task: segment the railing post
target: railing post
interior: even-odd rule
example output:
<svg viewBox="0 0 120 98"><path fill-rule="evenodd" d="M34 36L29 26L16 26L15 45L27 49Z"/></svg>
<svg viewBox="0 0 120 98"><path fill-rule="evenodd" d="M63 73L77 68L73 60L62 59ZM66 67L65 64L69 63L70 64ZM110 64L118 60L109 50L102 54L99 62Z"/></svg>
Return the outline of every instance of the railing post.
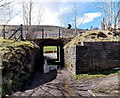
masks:
<svg viewBox="0 0 120 98"><path fill-rule="evenodd" d="M23 25L21 23L20 28L21 36L20 37L22 41L23 39Z"/></svg>
<svg viewBox="0 0 120 98"><path fill-rule="evenodd" d="M3 25L3 37L5 40L5 25Z"/></svg>
<svg viewBox="0 0 120 98"><path fill-rule="evenodd" d="M42 29L42 39L44 39L44 29Z"/></svg>
<svg viewBox="0 0 120 98"><path fill-rule="evenodd" d="M60 28L59 30L59 39L60 37Z"/></svg>

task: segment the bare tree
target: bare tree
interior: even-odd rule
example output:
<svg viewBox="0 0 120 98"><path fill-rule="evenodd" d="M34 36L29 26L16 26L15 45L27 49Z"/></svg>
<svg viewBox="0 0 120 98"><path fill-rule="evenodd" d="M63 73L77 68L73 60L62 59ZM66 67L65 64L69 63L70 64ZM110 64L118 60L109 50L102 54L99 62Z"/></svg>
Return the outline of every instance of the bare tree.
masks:
<svg viewBox="0 0 120 98"><path fill-rule="evenodd" d="M32 16L33 4L32 0L27 1L29 2L26 1L22 2L22 7L23 17L24 25L27 27L25 28L27 32L26 31L27 35L26 33L26 38L29 40L31 36L31 32L32 34L31 29L31 25L32 19L31 21Z"/></svg>
<svg viewBox="0 0 120 98"><path fill-rule="evenodd" d="M81 21L78 17L80 16L80 13L78 13L78 8L76 4L76 2L73 3L73 9L72 7L73 13L73 15L74 19L73 17L74 23L74 25L76 36L78 32L77 33L77 28L81 26L87 17L85 16L81 18Z"/></svg>
<svg viewBox="0 0 120 98"><path fill-rule="evenodd" d="M7 23L11 21L10 20L14 17L13 12L13 7L12 2L8 2L4 0L0 0L0 23L4 25L5 25L9 24Z"/></svg>
<svg viewBox="0 0 120 98"><path fill-rule="evenodd" d="M44 18L43 20L44 16L44 12L45 10L41 7L43 6L39 6L39 8L36 8L38 9L34 11L37 12L38 10L38 13L36 17L34 17L35 19L35 21L34 21L33 16L34 12L33 12L36 7L36 2L32 0L28 0L30 1L26 1L22 2L21 6L22 5L23 20L24 24L26 27L26 37L28 40L34 37L32 36L34 35L32 31L33 27L32 29L32 25L33 21L35 23L36 22L37 23L36 27L37 29L38 25L39 25L43 22Z"/></svg>
<svg viewBox="0 0 120 98"><path fill-rule="evenodd" d="M0 0L0 10L4 9L6 6L10 4L11 3L4 0Z"/></svg>
<svg viewBox="0 0 120 98"><path fill-rule="evenodd" d="M120 31L120 11L119 11L118 18L118 28ZM120 10L120 3L119 1L118 6L119 10Z"/></svg>
<svg viewBox="0 0 120 98"><path fill-rule="evenodd" d="M62 28L63 27L65 26L64 22L65 22L64 16L65 18L65 14L62 13L63 11L64 10L60 11L59 9L59 14L58 15L60 20L60 24Z"/></svg>
<svg viewBox="0 0 120 98"><path fill-rule="evenodd" d="M14 8L14 3L6 0L0 0L0 24L4 25L3 26L2 34L4 35L2 35L3 37L4 39L5 37L5 31L6 25L19 13L14 13L15 9Z"/></svg>
<svg viewBox="0 0 120 98"><path fill-rule="evenodd" d="M73 7L72 11L73 9L74 18L74 22L75 32L77 32L77 7L75 2L74 2Z"/></svg>
<svg viewBox="0 0 120 98"><path fill-rule="evenodd" d="M44 19L45 11L45 6L44 8L41 4L38 9L37 21L37 25L39 25L44 22L44 21L45 17Z"/></svg>
<svg viewBox="0 0 120 98"><path fill-rule="evenodd" d="M112 27L112 25L114 25L114 29L116 29L117 24L118 20L118 16L120 12L120 7L116 6L118 5L118 2L115 2L115 0L109 0L109 2L106 2L103 0L100 1L100 6L95 6L98 8L102 10L104 20L105 28L106 30Z"/></svg>
<svg viewBox="0 0 120 98"><path fill-rule="evenodd" d="M118 10L115 15L114 22L114 27L116 30L117 22L117 20L119 24L120 20L119 17L120 19L120 1L118 4Z"/></svg>

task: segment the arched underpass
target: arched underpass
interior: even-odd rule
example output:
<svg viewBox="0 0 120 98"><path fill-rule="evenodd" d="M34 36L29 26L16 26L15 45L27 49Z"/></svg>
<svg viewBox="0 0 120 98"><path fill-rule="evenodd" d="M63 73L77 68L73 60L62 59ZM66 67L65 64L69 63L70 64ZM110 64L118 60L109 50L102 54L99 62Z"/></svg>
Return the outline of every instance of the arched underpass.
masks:
<svg viewBox="0 0 120 98"><path fill-rule="evenodd" d="M57 58L55 59L51 59L53 65L58 65L58 68L63 68L64 66L64 48L63 50L64 45L61 39L37 39L36 42L38 46L39 44L40 49L39 58L36 63L38 63L36 65L36 69L40 71L41 72L43 72L44 67L43 69L43 67L45 62L44 61L44 47L49 46L53 46L57 47L57 52L56 50L57 54Z"/></svg>

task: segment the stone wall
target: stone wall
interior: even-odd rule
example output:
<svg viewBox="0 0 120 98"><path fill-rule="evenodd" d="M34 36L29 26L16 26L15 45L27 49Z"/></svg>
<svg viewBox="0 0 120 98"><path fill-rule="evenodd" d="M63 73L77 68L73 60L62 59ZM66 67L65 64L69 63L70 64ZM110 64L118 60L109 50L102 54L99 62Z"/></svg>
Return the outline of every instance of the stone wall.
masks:
<svg viewBox="0 0 120 98"><path fill-rule="evenodd" d="M2 52L3 52L2 61L2 68L3 66L2 73L2 88L3 86L2 91L2 96L4 96L8 94L8 95L15 91L21 90L21 89L23 86L24 82L28 80L33 72L34 72L37 59L39 59L39 55L38 57L39 52L39 48L35 43L31 42L15 42L17 43L10 44L5 47L3 47Z"/></svg>
<svg viewBox="0 0 120 98"><path fill-rule="evenodd" d="M120 66L120 42L83 42L83 45L78 45L73 47L75 48L69 47L65 48L65 55L69 55L65 57L65 63L71 71L74 71L71 73L77 74L91 71L96 70L111 68ZM73 67L69 66L71 63ZM73 54L74 52L74 56Z"/></svg>
<svg viewBox="0 0 120 98"><path fill-rule="evenodd" d="M65 67L67 67L70 72L71 70L71 73L76 74L76 46L71 46L73 47L65 47L64 50L64 62L65 60L64 64L65 62Z"/></svg>

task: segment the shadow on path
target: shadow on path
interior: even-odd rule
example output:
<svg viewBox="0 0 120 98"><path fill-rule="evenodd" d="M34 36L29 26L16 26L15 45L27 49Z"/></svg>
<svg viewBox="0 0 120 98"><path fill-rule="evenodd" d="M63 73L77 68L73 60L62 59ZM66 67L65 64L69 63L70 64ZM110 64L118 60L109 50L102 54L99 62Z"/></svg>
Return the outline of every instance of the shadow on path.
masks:
<svg viewBox="0 0 120 98"><path fill-rule="evenodd" d="M29 81L28 80L25 84L25 87L23 87L22 91L29 90L29 89L33 89L41 85L51 81L55 79L56 79L57 74L57 70L53 70L48 73L43 73L37 72L33 75L32 76Z"/></svg>
<svg viewBox="0 0 120 98"><path fill-rule="evenodd" d="M78 97L86 96L90 96L92 95L88 92L88 88L84 86L86 85L83 83L84 84L79 84L78 81L74 80L71 76L69 72L65 69L61 69L63 70L56 70L50 71L50 72L45 74L45 73L36 72L26 84L24 84L25 86L23 90L21 91L23 92L19 91L17 92L12 95L13 96L29 96L27 97L36 96L53 96L51 97L62 96L64 98L66 98L66 96L80 96Z"/></svg>

